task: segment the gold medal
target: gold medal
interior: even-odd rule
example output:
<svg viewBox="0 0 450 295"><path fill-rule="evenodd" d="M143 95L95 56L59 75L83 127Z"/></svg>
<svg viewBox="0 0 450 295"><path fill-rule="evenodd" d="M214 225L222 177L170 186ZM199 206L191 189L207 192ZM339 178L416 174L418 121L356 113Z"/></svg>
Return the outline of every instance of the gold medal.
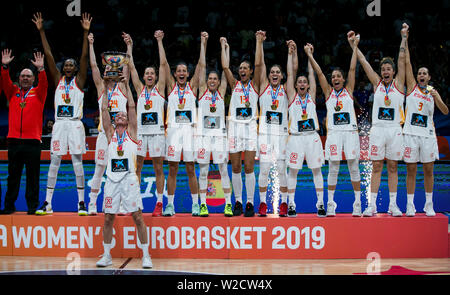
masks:
<svg viewBox="0 0 450 295"><path fill-rule="evenodd" d="M185 104L178 104L178 108L180 109L184 109Z"/></svg>
<svg viewBox="0 0 450 295"><path fill-rule="evenodd" d="M108 110L110 113L112 109L111 106L108 106Z"/></svg>
<svg viewBox="0 0 450 295"><path fill-rule="evenodd" d="M276 104L272 104L271 107L272 110L276 110L277 109L277 105Z"/></svg>
<svg viewBox="0 0 450 295"><path fill-rule="evenodd" d="M124 155L124 151L122 150L117 150L117 154L120 156L123 156Z"/></svg>
<svg viewBox="0 0 450 295"><path fill-rule="evenodd" d="M307 118L307 114L302 114L302 116L301 116L303 120L306 120Z"/></svg>
<svg viewBox="0 0 450 295"><path fill-rule="evenodd" d="M248 101L244 103L246 104L245 105L247 108L250 107L250 102Z"/></svg>
<svg viewBox="0 0 450 295"><path fill-rule="evenodd" d="M386 106L390 106L391 104L391 100L389 99L385 100L384 102Z"/></svg>
<svg viewBox="0 0 450 295"><path fill-rule="evenodd" d="M338 113L341 109L341 107L340 106L335 106L334 110L335 109Z"/></svg>
<svg viewBox="0 0 450 295"><path fill-rule="evenodd" d="M210 106L210 112L214 113L215 111L216 113L216 107L214 106Z"/></svg>
<svg viewBox="0 0 450 295"><path fill-rule="evenodd" d="M71 99L67 97L67 98L64 99L64 101L67 105L68 104L71 102Z"/></svg>
<svg viewBox="0 0 450 295"><path fill-rule="evenodd" d="M22 109L26 106L26 102L20 102L20 106Z"/></svg>
<svg viewBox="0 0 450 295"><path fill-rule="evenodd" d="M145 104L144 106L145 110L149 110L150 109L150 105L149 104Z"/></svg>

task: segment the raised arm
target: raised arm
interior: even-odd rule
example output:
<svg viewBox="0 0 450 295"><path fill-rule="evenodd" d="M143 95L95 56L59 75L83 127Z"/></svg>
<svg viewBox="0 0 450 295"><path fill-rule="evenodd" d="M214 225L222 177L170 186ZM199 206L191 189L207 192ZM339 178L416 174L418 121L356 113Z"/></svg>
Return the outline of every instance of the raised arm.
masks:
<svg viewBox="0 0 450 295"><path fill-rule="evenodd" d="M227 40L224 36L220 38L221 48L221 61L223 72L224 72L231 90L233 91L237 81L233 75L229 67L230 65L230 57L231 56L227 55L227 50L229 53L229 43L228 45Z"/></svg>
<svg viewBox="0 0 450 295"><path fill-rule="evenodd" d="M354 90L355 84L355 78L357 59L357 54L358 46L360 38L360 35L355 35L354 31L351 31L347 33L348 42L353 45L352 46L352 54L349 71L348 73L346 87L348 91L352 94Z"/></svg>
<svg viewBox="0 0 450 295"><path fill-rule="evenodd" d="M201 74L203 77L203 79L205 79L206 73L206 53L207 41L209 36L207 32L203 32L202 31L201 36L200 54L199 58L194 74L190 81L191 81L191 86L194 93L198 90L199 86L199 82L200 76Z"/></svg>
<svg viewBox="0 0 450 295"><path fill-rule="evenodd" d="M293 84L295 88L297 74L298 72L298 57L297 46L294 40L289 40L285 42L287 43L288 49L290 45L292 45L294 50L293 53L292 57L293 75Z"/></svg>
<svg viewBox="0 0 450 295"><path fill-rule="evenodd" d="M129 71L127 64L123 68L123 70L120 75L121 80L121 84L124 85L126 93L127 101L127 105L128 127L128 132L132 139L136 141L137 139L137 117L136 108L132 93L130 88L128 79L130 75L129 75L128 71Z"/></svg>
<svg viewBox="0 0 450 295"><path fill-rule="evenodd" d="M159 56L160 60L160 68L159 79L161 79L164 73L165 77L165 82L167 90L167 94L168 93L172 90L175 85L175 80L171 73L170 66L168 62L167 61L165 50L162 41L164 36L164 32L160 30L156 30L158 31L155 31L154 36L157 40ZM162 89L159 90L162 91Z"/></svg>
<svg viewBox="0 0 450 295"><path fill-rule="evenodd" d="M410 53L408 44L408 40L405 41L405 79L407 90L406 94L410 94L414 88L416 84L416 80L414 75L410 58ZM406 34L409 35L409 34L410 33ZM407 38L408 39L408 35Z"/></svg>
<svg viewBox="0 0 450 295"><path fill-rule="evenodd" d="M312 45L308 43L304 48L305 52L308 57L309 62L311 63L312 67L317 75L319 80L320 85L324 94L326 99L330 94L332 89L328 82L319 65L315 60L313 56L313 53L311 49Z"/></svg>
<svg viewBox="0 0 450 295"><path fill-rule="evenodd" d="M108 100L107 95L103 95L102 97L101 110L101 120L103 127L103 129L107 138L108 144L111 142L112 132L113 128L111 122L111 120L108 108ZM107 90L106 85L106 81L102 80L103 85L102 87Z"/></svg>
<svg viewBox="0 0 450 295"><path fill-rule="evenodd" d="M104 87L104 82L101 74L99 69L97 65L94 48L94 36L91 32L88 36L89 46L89 55L90 65L92 73L93 79L97 89L98 95L99 97Z"/></svg>
<svg viewBox="0 0 450 295"><path fill-rule="evenodd" d="M430 94L433 96L435 103L438 108L444 115L448 115L449 114L449 110L447 106L443 101L437 90L433 88L433 89L430 90Z"/></svg>
<svg viewBox="0 0 450 295"><path fill-rule="evenodd" d="M317 86L314 71L314 70L311 63L308 58L308 76L309 90L309 94L314 102L316 101L316 98ZM314 48L312 45L310 46L311 54L313 54Z"/></svg>
<svg viewBox="0 0 450 295"><path fill-rule="evenodd" d="M287 70L287 74L286 89L289 100L289 105L291 104L294 99L296 94L295 85L295 78L293 62L293 58L295 49L294 48L294 44L291 42L287 44L288 46Z"/></svg>
<svg viewBox="0 0 450 295"><path fill-rule="evenodd" d="M79 70L77 74L76 81L78 85L81 89L83 89L87 78L88 60L88 36L92 18L89 13L83 13L82 15L82 19L80 20L82 28L83 28L83 38L82 51L80 59L80 65Z"/></svg>
<svg viewBox="0 0 450 295"><path fill-rule="evenodd" d="M265 63L264 58L263 44L266 38L266 32L260 30L255 33L256 41L255 59L255 63L254 80L253 78L255 88L257 91L265 89L269 82L267 76L267 72Z"/></svg>
<svg viewBox="0 0 450 295"><path fill-rule="evenodd" d="M124 32L123 31L122 37L127 47L127 52L126 52L130 57L128 64L128 69L129 69L133 86L138 95L143 91L144 85L141 81L138 73L135 66L132 52L133 44L133 43L132 39L130 35Z"/></svg>
<svg viewBox="0 0 450 295"><path fill-rule="evenodd" d="M57 67L53 56L51 50L50 46L47 40L44 28L44 20L41 12L38 12L33 15L33 19L32 20L38 30L40 34L42 45L49 69L50 74L53 79L55 87L56 86L57 86L61 78L61 74Z"/></svg>
<svg viewBox="0 0 450 295"><path fill-rule="evenodd" d="M397 65L398 70L396 75L395 80L396 87L402 91L404 91L405 79L405 51L406 51L405 47L407 42L408 32L409 26L405 23L403 23L401 31L401 42L399 52L398 63L398 67Z"/></svg>
<svg viewBox="0 0 450 295"><path fill-rule="evenodd" d="M369 63L366 59L364 55L360 50L361 49L357 49L357 58L360 63L362 66L366 74L374 89L374 91L381 79L379 75L375 72ZM352 44L349 45L352 46Z"/></svg>

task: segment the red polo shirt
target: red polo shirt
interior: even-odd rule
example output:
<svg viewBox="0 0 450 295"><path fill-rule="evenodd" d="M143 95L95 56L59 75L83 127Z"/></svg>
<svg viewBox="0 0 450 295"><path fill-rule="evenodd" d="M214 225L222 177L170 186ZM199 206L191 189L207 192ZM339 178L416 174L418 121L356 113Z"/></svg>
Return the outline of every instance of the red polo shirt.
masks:
<svg viewBox="0 0 450 295"><path fill-rule="evenodd" d="M38 73L38 85L30 90L24 101L26 105L22 108L20 104L26 93L19 88L18 86L13 84L9 75L9 69L5 69L1 66L1 71L3 90L9 102L9 129L7 138L26 139L34 139L41 140L43 120L43 111L47 93L48 82L46 74L44 70Z"/></svg>

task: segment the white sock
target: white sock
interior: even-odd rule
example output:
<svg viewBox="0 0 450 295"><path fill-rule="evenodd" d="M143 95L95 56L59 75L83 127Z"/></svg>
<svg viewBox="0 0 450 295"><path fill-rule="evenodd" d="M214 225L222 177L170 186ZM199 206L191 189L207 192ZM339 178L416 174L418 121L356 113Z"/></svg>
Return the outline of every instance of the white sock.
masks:
<svg viewBox="0 0 450 295"><path fill-rule="evenodd" d="M51 205L53 195L54 191L54 188L47 188L46 195L46 202Z"/></svg>
<svg viewBox="0 0 450 295"><path fill-rule="evenodd" d="M83 201L84 203L84 188L77 188L78 198L78 202L79 202Z"/></svg>
<svg viewBox="0 0 450 295"><path fill-rule="evenodd" d="M163 194L159 194L156 190L155 195L156 193L157 202L161 202L162 204L163 200Z"/></svg>
<svg viewBox="0 0 450 295"><path fill-rule="evenodd" d="M111 245L112 244L109 244L103 243L104 251L104 255L110 255Z"/></svg>
<svg viewBox="0 0 450 295"><path fill-rule="evenodd" d="M206 204L206 192L202 193L200 193L200 198L201 204Z"/></svg>
<svg viewBox="0 0 450 295"><path fill-rule="evenodd" d="M377 197L378 193L370 193L370 196L369 205L373 205L374 207L376 205Z"/></svg>
<svg viewBox="0 0 450 295"><path fill-rule="evenodd" d="M333 190L328 190L328 202L330 202L334 201L334 195L335 191Z"/></svg>
<svg viewBox="0 0 450 295"><path fill-rule="evenodd" d="M97 200L98 193L91 192L89 193L90 203L94 203L95 204Z"/></svg>
<svg viewBox="0 0 450 295"><path fill-rule="evenodd" d="M323 191L316 191L317 199L317 203L322 204L323 204ZM330 202L330 199L327 201ZM334 191L333 192L334 194Z"/></svg>
<svg viewBox="0 0 450 295"><path fill-rule="evenodd" d="M256 182L256 178L254 172L247 174L246 172L245 177L245 181L247 196L247 202L250 202L252 205L254 200L254 195Z"/></svg>
<svg viewBox="0 0 450 295"><path fill-rule="evenodd" d="M147 244L141 244L141 248L143 253L143 257L145 257L150 256L148 250L149 246L148 242Z"/></svg>
<svg viewBox="0 0 450 295"><path fill-rule="evenodd" d="M427 192L425 193L426 201L427 203L431 203L432 202L432 198L433 194L432 192Z"/></svg>
<svg viewBox="0 0 450 295"><path fill-rule="evenodd" d="M355 202L356 202L360 203L361 201L361 191L354 191L355 198Z"/></svg>
<svg viewBox="0 0 450 295"><path fill-rule="evenodd" d="M288 198L289 202L288 204L290 205L295 204L295 192L291 193L288 193Z"/></svg>
<svg viewBox="0 0 450 295"><path fill-rule="evenodd" d="M239 201L242 205L242 180L241 173L232 173L232 185L235 197L235 201Z"/></svg>
<svg viewBox="0 0 450 295"><path fill-rule="evenodd" d="M397 192L392 192L394 193L389 193L389 205L396 205Z"/></svg>
<svg viewBox="0 0 450 295"><path fill-rule="evenodd" d="M227 193L224 193L226 202L226 204L231 204L231 192Z"/></svg>
<svg viewBox="0 0 450 295"><path fill-rule="evenodd" d="M174 202L174 195L168 195L167 199L168 197L168 204L173 204Z"/></svg>
<svg viewBox="0 0 450 295"><path fill-rule="evenodd" d="M191 194L193 204L198 204L198 194Z"/></svg>
<svg viewBox="0 0 450 295"><path fill-rule="evenodd" d="M407 203L412 204L413 204L414 198L414 194L407 194Z"/></svg>
<svg viewBox="0 0 450 295"><path fill-rule="evenodd" d="M260 202L262 202L266 203L266 197L267 191L263 192L258 193L260 194Z"/></svg>

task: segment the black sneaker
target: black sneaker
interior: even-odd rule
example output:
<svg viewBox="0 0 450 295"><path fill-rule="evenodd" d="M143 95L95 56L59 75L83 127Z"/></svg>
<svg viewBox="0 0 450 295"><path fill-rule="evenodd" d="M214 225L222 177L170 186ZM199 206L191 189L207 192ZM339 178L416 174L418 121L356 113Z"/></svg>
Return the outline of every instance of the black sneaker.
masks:
<svg viewBox="0 0 450 295"><path fill-rule="evenodd" d="M78 215L81 216L87 216L88 214L88 212L85 205L84 201L80 201L78 205Z"/></svg>
<svg viewBox="0 0 450 295"><path fill-rule="evenodd" d="M289 205L288 210L288 214L287 212L288 217L296 217L297 215L296 213L296 209L294 205Z"/></svg>
<svg viewBox="0 0 450 295"><path fill-rule="evenodd" d="M255 215L254 208L253 204L249 202L247 202L244 215L246 217L253 217Z"/></svg>
<svg viewBox="0 0 450 295"><path fill-rule="evenodd" d="M326 217L326 212L323 205L324 204L318 206L317 216L320 217Z"/></svg>
<svg viewBox="0 0 450 295"><path fill-rule="evenodd" d="M243 211L243 207L241 203L238 201L236 201L235 204L233 212L233 216L238 216L242 215Z"/></svg>

